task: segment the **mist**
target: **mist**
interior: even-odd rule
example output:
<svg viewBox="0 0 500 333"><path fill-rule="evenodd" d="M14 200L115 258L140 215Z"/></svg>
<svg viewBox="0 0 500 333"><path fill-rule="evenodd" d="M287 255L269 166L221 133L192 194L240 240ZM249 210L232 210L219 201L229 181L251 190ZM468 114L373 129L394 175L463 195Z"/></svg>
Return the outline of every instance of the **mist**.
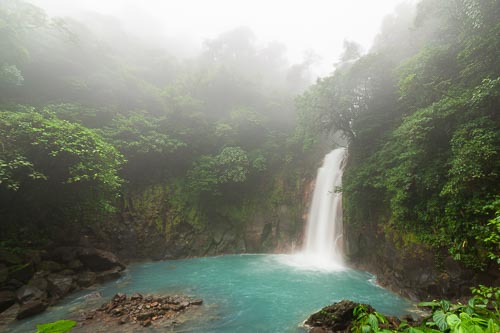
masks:
<svg viewBox="0 0 500 333"><path fill-rule="evenodd" d="M201 51L206 40L212 39L225 32L241 27L247 27L255 33L257 44L261 47L276 42L282 44L286 49L286 58L292 63L301 63L312 54L316 55L312 67L315 76L328 74L333 71L335 63L341 55L344 40L349 40L360 44L364 50L369 50L375 37L379 32L383 18L394 11L397 4L406 1L400 0L368 1L364 0L346 1L327 1L323 0L305 1L242 1L220 0L207 2L202 0L172 1L149 0L145 1L103 1L95 0L85 1L31 0L31 2L42 7L52 16L72 16L86 21L92 26L92 16L98 14L115 18L115 24L119 24L127 33L164 46L177 56L186 57L194 56Z"/></svg>

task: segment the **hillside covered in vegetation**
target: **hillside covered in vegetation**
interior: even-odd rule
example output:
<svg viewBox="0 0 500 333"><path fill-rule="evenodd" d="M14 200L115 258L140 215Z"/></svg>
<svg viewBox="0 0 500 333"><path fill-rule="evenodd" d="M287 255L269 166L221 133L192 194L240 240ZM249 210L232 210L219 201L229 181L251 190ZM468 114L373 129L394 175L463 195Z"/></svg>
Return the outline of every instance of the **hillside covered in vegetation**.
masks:
<svg viewBox="0 0 500 333"><path fill-rule="evenodd" d="M498 283L500 258L500 192L500 121L499 117L500 79L499 26L500 8L498 1L437 1L423 0L416 7L401 5L393 16L386 18L381 32L369 53L362 55L355 44L350 46L351 52L333 75L320 80L298 99L301 129L312 141L318 132L341 132L349 143L349 156L342 191L344 195L344 225L348 228L347 251L352 261L377 272L387 283L414 290L417 295L450 294L455 297L467 291L468 287L479 279L476 274L461 276L461 270L468 268L474 272L483 272Z"/></svg>

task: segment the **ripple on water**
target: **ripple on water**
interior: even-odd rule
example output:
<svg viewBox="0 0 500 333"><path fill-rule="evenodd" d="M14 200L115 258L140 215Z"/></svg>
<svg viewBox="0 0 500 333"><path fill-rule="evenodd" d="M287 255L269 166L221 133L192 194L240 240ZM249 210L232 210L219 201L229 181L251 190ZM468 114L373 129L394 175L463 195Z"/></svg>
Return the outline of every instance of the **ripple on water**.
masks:
<svg viewBox="0 0 500 333"><path fill-rule="evenodd" d="M88 302L84 297L93 292L100 292L106 300L119 291L130 294L135 292L148 293L182 294L203 298L205 310L199 318L191 319L186 324L176 328L173 332L233 333L284 332L303 332L298 326L309 314L328 304L344 299L349 299L370 304L383 313L390 315L402 315L409 312L411 304L373 283L373 275L364 272L341 267L333 267L326 269L316 266L305 258L289 255L233 255L170 261L130 264L123 278L91 290L82 291L69 297L61 304L38 316L25 320L10 328L9 333L33 332L36 324L65 318L76 318L79 312L89 308L96 308L104 300ZM121 332L120 326L106 328L106 333ZM147 332L156 332L153 327ZM164 328L156 331L164 333Z"/></svg>

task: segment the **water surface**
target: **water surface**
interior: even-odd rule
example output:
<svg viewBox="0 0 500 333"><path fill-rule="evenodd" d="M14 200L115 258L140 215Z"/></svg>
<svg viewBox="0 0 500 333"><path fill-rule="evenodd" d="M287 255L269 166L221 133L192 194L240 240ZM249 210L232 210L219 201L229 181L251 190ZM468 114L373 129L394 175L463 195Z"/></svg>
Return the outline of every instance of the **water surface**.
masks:
<svg viewBox="0 0 500 333"><path fill-rule="evenodd" d="M303 332L298 326L308 315L326 305L345 299L371 304L379 311L388 315L402 315L410 311L411 304L373 283L374 277L368 273L351 269L337 270L317 270L296 265L292 255L232 255L226 256L131 264L121 279L103 285L96 289L83 291L72 295L59 305L38 316L23 321L10 331L15 332L34 332L35 324L73 317L86 304L95 308L117 292L131 294L137 292L144 293L186 294L204 300L202 315L198 319L177 327L174 331L180 332L207 333L212 332L223 333L290 332L294 333ZM88 304L84 296L99 290L104 298L95 304ZM116 332L120 332L120 327L116 326ZM153 328L146 332L155 332Z"/></svg>

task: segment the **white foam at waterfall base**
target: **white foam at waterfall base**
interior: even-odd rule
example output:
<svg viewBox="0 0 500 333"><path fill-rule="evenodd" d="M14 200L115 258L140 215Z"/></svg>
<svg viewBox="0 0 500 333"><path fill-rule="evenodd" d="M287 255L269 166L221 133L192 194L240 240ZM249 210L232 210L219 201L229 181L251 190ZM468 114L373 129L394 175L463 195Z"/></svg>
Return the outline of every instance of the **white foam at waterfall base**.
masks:
<svg viewBox="0 0 500 333"><path fill-rule="evenodd" d="M288 257L284 259L284 263L298 268L307 269L331 271L337 271L345 269L343 258L343 232L342 209L342 193L335 192L335 188L341 186L344 161L346 154L346 149L339 148L332 151L325 156L323 164L318 170L313 196L309 211L304 241L304 246L301 252Z"/></svg>

